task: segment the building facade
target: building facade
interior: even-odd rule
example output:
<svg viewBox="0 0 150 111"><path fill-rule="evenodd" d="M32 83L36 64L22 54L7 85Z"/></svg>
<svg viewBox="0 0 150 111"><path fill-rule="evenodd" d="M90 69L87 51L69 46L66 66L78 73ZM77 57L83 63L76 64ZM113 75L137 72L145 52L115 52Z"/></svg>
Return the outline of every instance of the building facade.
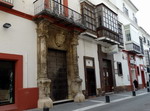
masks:
<svg viewBox="0 0 150 111"><path fill-rule="evenodd" d="M14 110L32 108L38 106L34 103L36 103L38 99L37 76L37 45L36 41L37 41L36 25L32 20L32 16L34 7L29 6L28 4L32 4L32 1L25 2L21 1L16 1L6 0L8 1L1 0L0 3L0 22L1 26L0 31L1 46L0 51L0 73L1 71L0 78L0 110L3 111L10 110ZM22 12L18 11L22 9ZM27 7L29 8L24 8Z"/></svg>
<svg viewBox="0 0 150 111"><path fill-rule="evenodd" d="M0 111L20 111L33 108L53 107L54 103L69 101L82 102L87 98L93 96L99 96L109 92L129 90L134 90L133 83L135 79L138 81L140 88L146 87L146 82L149 78L150 66L149 54L150 36L144 29L138 26L136 17L135 16L138 10L130 0L120 0L119 2L116 0L82 0L78 1L64 0L5 0L0 0L0 23L2 27L0 29L0 40L1 38L0 50Z"/></svg>
<svg viewBox="0 0 150 111"><path fill-rule="evenodd" d="M146 87L147 75L145 69L144 56L142 50L143 45L141 42L139 31L140 32L136 17L135 16L138 10L133 3L129 0L120 0L119 2L115 0L100 0L102 1L94 0L81 0L80 2L81 12L84 18L84 22L87 28L87 30L81 34L80 33L79 39L78 54L80 63L78 63L80 67L79 72L83 80L83 92L86 97L89 97L95 95L102 95L108 92L128 90L134 90L133 83L134 80L137 80L140 88Z"/></svg>

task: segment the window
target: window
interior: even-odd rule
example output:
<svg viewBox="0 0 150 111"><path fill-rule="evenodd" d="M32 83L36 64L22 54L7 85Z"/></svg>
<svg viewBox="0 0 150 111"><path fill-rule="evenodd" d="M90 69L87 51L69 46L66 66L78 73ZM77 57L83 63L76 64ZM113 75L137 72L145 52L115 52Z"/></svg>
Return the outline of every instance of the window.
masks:
<svg viewBox="0 0 150 111"><path fill-rule="evenodd" d="M149 45L149 40L147 40L147 45Z"/></svg>
<svg viewBox="0 0 150 111"><path fill-rule="evenodd" d="M136 24L137 22L137 17L136 19L134 12L133 15L133 20Z"/></svg>
<svg viewBox="0 0 150 111"><path fill-rule="evenodd" d="M130 30L126 30L125 32L126 36L126 40L128 41L132 41L131 40Z"/></svg>
<svg viewBox="0 0 150 111"><path fill-rule="evenodd" d="M143 37L143 42L146 43L146 39L147 38Z"/></svg>
<svg viewBox="0 0 150 111"><path fill-rule="evenodd" d="M87 28L93 31L96 31L96 25L95 20L96 22L95 17L95 8L92 6L86 3L82 3L81 6L82 10L82 14L84 18L85 24Z"/></svg>
<svg viewBox="0 0 150 111"><path fill-rule="evenodd" d="M128 10L123 2L123 11L128 17L129 15Z"/></svg>
<svg viewBox="0 0 150 111"><path fill-rule="evenodd" d="M149 50L145 50L144 56L145 56L146 61L146 65L150 65L150 59Z"/></svg>
<svg viewBox="0 0 150 111"><path fill-rule="evenodd" d="M123 75L122 70L122 63L121 62L117 62L118 71L118 75L121 76Z"/></svg>
<svg viewBox="0 0 150 111"><path fill-rule="evenodd" d="M0 60L0 105L13 104L14 102L14 71L15 63L12 61L8 61Z"/></svg>
<svg viewBox="0 0 150 111"><path fill-rule="evenodd" d="M141 53L144 54L143 44L141 36L140 38L139 36L140 42Z"/></svg>
<svg viewBox="0 0 150 111"><path fill-rule="evenodd" d="M148 66L147 68L147 72L150 73L150 68Z"/></svg>

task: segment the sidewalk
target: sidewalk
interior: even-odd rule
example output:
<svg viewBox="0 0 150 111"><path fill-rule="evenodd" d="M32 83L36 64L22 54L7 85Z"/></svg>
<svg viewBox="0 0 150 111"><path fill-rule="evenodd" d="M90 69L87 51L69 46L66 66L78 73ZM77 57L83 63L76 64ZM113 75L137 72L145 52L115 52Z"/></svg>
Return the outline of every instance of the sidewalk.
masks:
<svg viewBox="0 0 150 111"><path fill-rule="evenodd" d="M134 98L134 96L132 96L132 92L130 91L131 92L126 92L116 93L109 95L110 97L110 103L106 103L105 100L105 96L101 96L93 98L88 99L87 98L85 102L79 103L72 102L68 103L65 103L56 105L55 104L53 108L48 111L83 111L94 108L95 107L97 107L109 104L116 102L122 101L128 99ZM144 95L148 94L147 89L142 89L137 91L136 90L136 94L137 96ZM28 111L43 111L43 109L32 109L30 110L25 110Z"/></svg>

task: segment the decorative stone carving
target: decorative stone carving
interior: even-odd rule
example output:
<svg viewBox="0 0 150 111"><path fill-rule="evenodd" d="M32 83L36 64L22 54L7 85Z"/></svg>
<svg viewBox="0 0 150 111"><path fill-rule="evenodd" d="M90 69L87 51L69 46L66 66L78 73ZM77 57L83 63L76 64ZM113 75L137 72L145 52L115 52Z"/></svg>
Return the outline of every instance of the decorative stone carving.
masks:
<svg viewBox="0 0 150 111"><path fill-rule="evenodd" d="M62 30L61 32L56 34L55 39L55 43L58 47L62 47L63 46L66 39L66 36Z"/></svg>
<svg viewBox="0 0 150 111"><path fill-rule="evenodd" d="M40 79L38 80L39 92L39 97L38 104L38 108L49 107L49 108L53 107L53 103L51 99L49 98L50 92L50 88L49 88L51 81L48 79Z"/></svg>
<svg viewBox="0 0 150 111"><path fill-rule="evenodd" d="M38 55L39 53L38 58L38 81L39 93L38 108L49 107L49 108L53 107L53 103L50 97L49 98L50 92L50 86L51 80L47 78L47 51L46 38L48 38L49 37L48 32L49 32L48 28L49 26L49 22L45 20L42 20L42 21L38 23L37 34L38 32Z"/></svg>
<svg viewBox="0 0 150 111"><path fill-rule="evenodd" d="M77 102L81 102L85 101L85 97L82 92L82 86L81 88L82 84L81 86L82 82L82 79L78 77L77 76L73 82L72 80L72 92L74 96L74 101Z"/></svg>
<svg viewBox="0 0 150 111"><path fill-rule="evenodd" d="M50 48L61 50L65 50L66 52L68 45L68 43L71 44L67 41L69 41L68 38L69 38L67 34L69 33L65 30L57 28L52 27L54 28L51 27L53 26L49 27L49 37L47 39L47 47Z"/></svg>
<svg viewBox="0 0 150 111"><path fill-rule="evenodd" d="M81 102L85 101L85 97L82 92L82 86L81 88L82 84L82 79L79 77L78 64L77 49L78 41L78 37L76 33L74 33L74 37L73 37L72 41L71 45L72 43L72 47L73 53L72 51L73 55L73 61L74 73L74 77L75 77L73 81L72 82L72 90L74 96L75 94L74 98L74 101L77 102Z"/></svg>
<svg viewBox="0 0 150 111"><path fill-rule="evenodd" d="M83 94L82 93L82 87L81 89L82 80L79 76L78 65L77 49L78 41L78 33L72 31L70 32L64 29L51 24L50 23L48 20L43 19L37 23L38 25L37 29L38 39L38 77L39 95L38 106L39 108L43 108L44 106L49 107L49 108L53 106L53 102L50 98L50 85L51 81L47 76L47 49L49 48L66 51L67 53L67 63L68 77L69 93L68 97L71 99L73 98L75 102L81 102L85 100L85 98Z"/></svg>
<svg viewBox="0 0 150 111"><path fill-rule="evenodd" d="M49 35L48 36L50 22L47 20L43 20L39 22L38 25L37 31L38 35L38 37L48 37Z"/></svg>

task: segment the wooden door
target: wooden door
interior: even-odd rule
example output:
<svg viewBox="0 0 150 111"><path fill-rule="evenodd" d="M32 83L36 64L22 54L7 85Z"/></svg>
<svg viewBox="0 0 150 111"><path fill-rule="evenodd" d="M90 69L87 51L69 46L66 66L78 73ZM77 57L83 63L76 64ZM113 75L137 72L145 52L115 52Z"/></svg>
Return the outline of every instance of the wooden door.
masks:
<svg viewBox="0 0 150 111"><path fill-rule="evenodd" d="M96 95L96 82L95 73L95 69L88 68L86 69L86 73L87 79L86 77L87 81L86 86L87 86L88 96L92 96Z"/></svg>
<svg viewBox="0 0 150 111"><path fill-rule="evenodd" d="M68 90L67 75L67 66L66 57L66 53L65 51L53 50L48 50L48 78L51 79L51 85L50 96L53 100L54 101L67 99L68 97Z"/></svg>
<svg viewBox="0 0 150 111"><path fill-rule="evenodd" d="M141 71L142 84L144 88L145 86L146 88L146 83L144 73L144 71Z"/></svg>
<svg viewBox="0 0 150 111"><path fill-rule="evenodd" d="M111 61L107 60L103 60L103 77L104 81L103 85L104 83L105 92L111 92L113 87L113 81L112 70L110 69L112 69L111 65Z"/></svg>

